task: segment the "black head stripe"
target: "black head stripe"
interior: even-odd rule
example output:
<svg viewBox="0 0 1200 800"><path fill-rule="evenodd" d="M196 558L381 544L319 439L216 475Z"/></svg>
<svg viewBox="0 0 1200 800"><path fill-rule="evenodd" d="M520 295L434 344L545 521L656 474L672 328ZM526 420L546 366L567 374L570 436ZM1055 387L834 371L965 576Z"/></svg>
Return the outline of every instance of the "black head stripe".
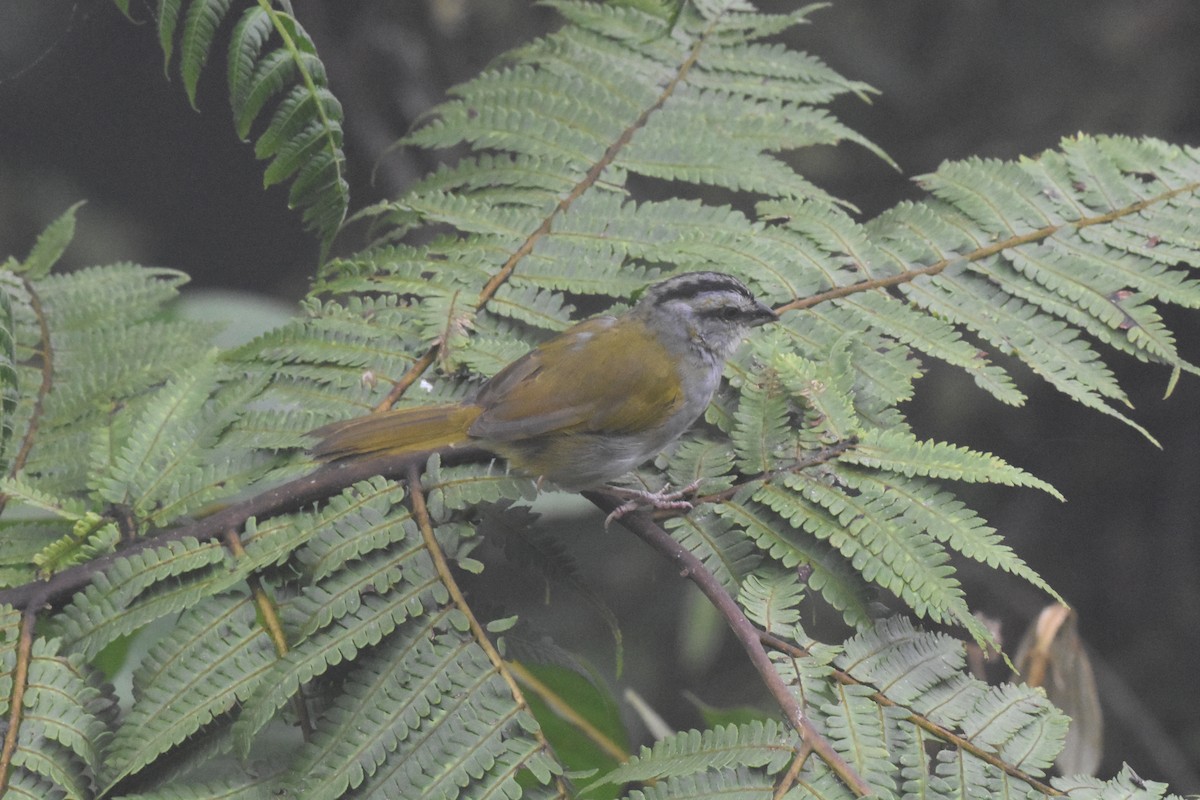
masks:
<svg viewBox="0 0 1200 800"><path fill-rule="evenodd" d="M739 280L726 274L715 272L696 272L677 275L662 282L649 289L654 305L660 305L677 300L691 300L703 293L724 291L736 293L753 303L754 299L748 288Z"/></svg>

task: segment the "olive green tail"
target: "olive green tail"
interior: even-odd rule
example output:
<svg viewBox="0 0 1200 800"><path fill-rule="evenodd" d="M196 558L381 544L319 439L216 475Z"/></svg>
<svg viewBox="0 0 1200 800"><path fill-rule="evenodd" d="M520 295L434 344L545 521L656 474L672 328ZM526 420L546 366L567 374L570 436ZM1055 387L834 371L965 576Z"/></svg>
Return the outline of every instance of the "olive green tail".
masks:
<svg viewBox="0 0 1200 800"><path fill-rule="evenodd" d="M401 455L432 450L468 441L468 428L482 410L477 405L449 404L396 409L328 424L309 433L320 440L308 452L318 460L330 461L359 456Z"/></svg>

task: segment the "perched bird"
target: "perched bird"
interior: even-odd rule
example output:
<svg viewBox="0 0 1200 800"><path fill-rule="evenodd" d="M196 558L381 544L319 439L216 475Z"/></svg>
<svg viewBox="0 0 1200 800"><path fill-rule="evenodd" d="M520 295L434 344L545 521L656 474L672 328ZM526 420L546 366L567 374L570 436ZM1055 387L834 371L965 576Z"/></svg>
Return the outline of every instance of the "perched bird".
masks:
<svg viewBox="0 0 1200 800"><path fill-rule="evenodd" d="M518 470L570 490L594 487L621 476L654 456L685 431L703 413L719 384L725 361L750 329L778 318L736 278L715 271L678 274L648 288L634 307L622 316L599 316L577 324L517 359L486 382L472 400L458 403L407 407L330 424L311 432L320 439L310 452L321 461L416 453L470 444L499 454Z"/></svg>

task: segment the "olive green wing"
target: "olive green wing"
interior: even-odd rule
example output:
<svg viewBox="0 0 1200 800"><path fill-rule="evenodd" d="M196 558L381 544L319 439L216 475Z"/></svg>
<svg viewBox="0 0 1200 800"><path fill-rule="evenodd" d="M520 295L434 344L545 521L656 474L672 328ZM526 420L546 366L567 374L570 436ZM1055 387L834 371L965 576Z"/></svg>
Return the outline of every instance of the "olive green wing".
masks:
<svg viewBox="0 0 1200 800"><path fill-rule="evenodd" d="M506 367L482 388L475 402L483 411L470 427L470 435L495 441L515 441L554 432L575 433L607 432L618 434L648 430L661 423L683 402L676 360L638 320L598 317L574 326Z"/></svg>

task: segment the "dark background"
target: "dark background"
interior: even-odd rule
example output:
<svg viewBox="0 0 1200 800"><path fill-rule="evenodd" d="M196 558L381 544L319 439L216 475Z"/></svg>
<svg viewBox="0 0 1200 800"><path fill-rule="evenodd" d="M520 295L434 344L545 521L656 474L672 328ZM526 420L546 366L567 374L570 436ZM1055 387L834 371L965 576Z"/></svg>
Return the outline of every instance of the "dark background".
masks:
<svg viewBox="0 0 1200 800"><path fill-rule="evenodd" d="M261 189L261 166L233 133L224 82L224 52L215 53L201 84L198 113L189 107L176 73L166 80L153 24L130 24L108 0L6 0L0 6L0 255L24 256L40 228L78 199L88 199L68 261L75 266L124 260L183 269L198 287L223 287L297 300L316 266L317 246L286 207L286 188ZM1171 781L1176 791L1200 791L1200 697L1191 675L1200 652L1200 455L1200 380L1188 375L1165 401L1166 372L1112 356L1142 422L1164 445L1161 451L1119 423L1065 401L1017 368L1031 400L1025 409L1004 408L953 372L933 369L908 411L920 433L997 453L1056 485L1070 500L1064 505L1034 492L963 487L960 491L1075 608L1097 669L1109 729L1105 777L1128 760L1143 777ZM824 148L800 156L805 175L862 209L864 218L920 193L910 180L950 158L1030 156L1075 132L1145 134L1193 146L1200 135L1200 5L1188 0L1007 1L919 0L886 3L844 0L819 13L793 39L849 77L867 81L882 92L869 106L851 98L834 105L840 118L884 148L904 169L900 175L858 147ZM555 24L552 12L509 0L303 1L294 4L329 70L332 88L344 104L353 207L395 195L433 165L427 154L386 150L452 83L471 77L499 53ZM563 536L586 567L583 578L606 600L620 621L628 654L618 686L637 690L677 728L699 723L681 688L715 704L757 700L745 660L699 607L689 589L621 530ZM479 591L589 658L611 673L611 638L597 615L568 590L553 589L545 606L542 585L513 565L497 565ZM1046 599L1016 581L971 568L964 573L973 606L1002 620L1008 648ZM1167 312L1185 356L1200 362L1200 314ZM832 615L818 608L809 622L818 626ZM359 247L352 231L339 246ZM504 584L526 586L525 597Z"/></svg>

